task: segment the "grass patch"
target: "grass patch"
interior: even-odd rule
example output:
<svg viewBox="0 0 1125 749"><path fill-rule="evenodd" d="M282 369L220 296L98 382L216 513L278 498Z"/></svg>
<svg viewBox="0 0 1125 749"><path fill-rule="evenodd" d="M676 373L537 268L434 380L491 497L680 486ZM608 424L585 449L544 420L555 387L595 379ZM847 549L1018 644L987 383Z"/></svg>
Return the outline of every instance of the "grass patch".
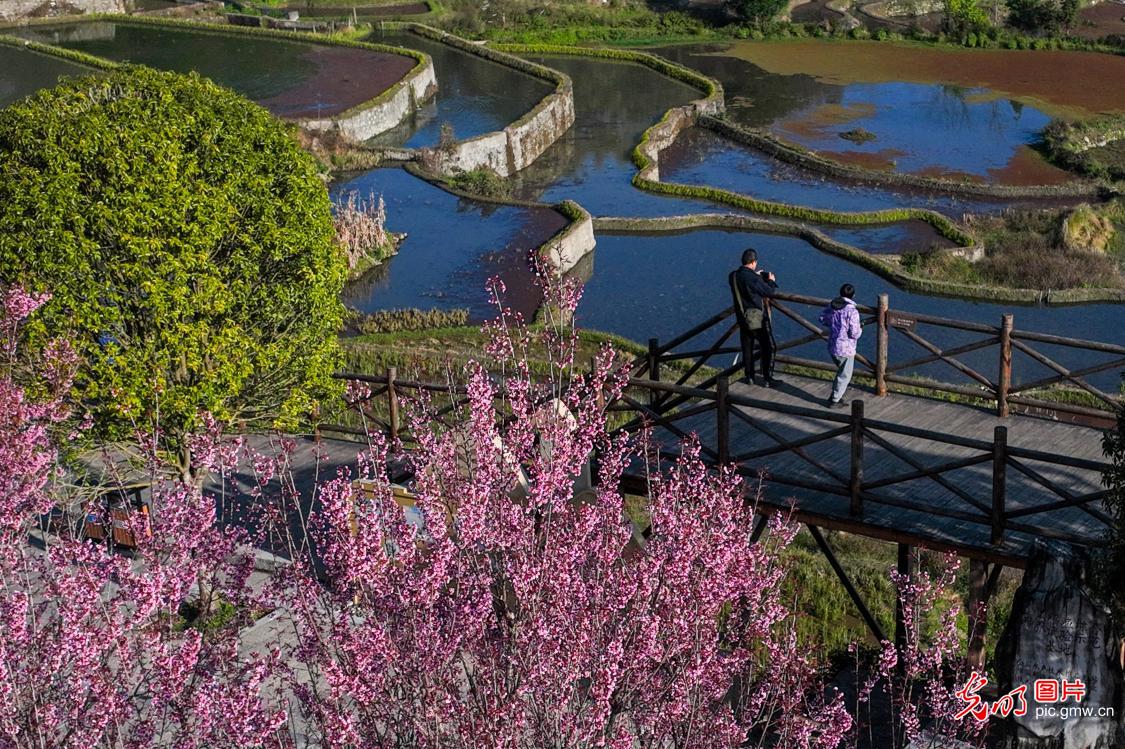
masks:
<svg viewBox="0 0 1125 749"><path fill-rule="evenodd" d="M1079 121L1056 120L1045 128L1042 135L1045 150L1049 160L1064 168L1072 170L1094 178L1118 180L1125 179L1125 115L1108 115Z"/></svg>
<svg viewBox="0 0 1125 749"><path fill-rule="evenodd" d="M449 310L437 309L423 310L415 308L400 309L384 310L372 313L364 313L354 310L349 310L347 328L359 335L372 335L429 330L444 328L456 328L466 326L469 320L469 309L455 309Z"/></svg>
<svg viewBox="0 0 1125 749"><path fill-rule="evenodd" d="M512 190L511 183L501 177L493 170L483 167L469 171L458 173L451 178L450 183L453 187L472 194L492 198L505 198L510 197Z"/></svg>
<svg viewBox="0 0 1125 749"><path fill-rule="evenodd" d="M863 128L856 128L839 133L840 138L859 144L875 141L877 137L875 134Z"/></svg>
<svg viewBox="0 0 1125 749"><path fill-rule="evenodd" d="M699 39L715 38L722 35L719 29L699 17L676 11L660 12L653 10L642 0L616 0L609 5L593 4L585 0L558 0L549 4L520 0L493 0L487 4L472 0L446 0L447 11L442 20L445 27L458 34L505 42L566 44L615 43L635 43L640 40Z"/></svg>
<svg viewBox="0 0 1125 749"><path fill-rule="evenodd" d="M973 263L949 250L936 248L920 252L906 253L900 258L903 270L913 275L936 280L1016 288L1061 290L1072 289L1125 289L1125 247L1119 231L1114 234L1106 251L1070 247L1062 239L1061 225L1071 210L1040 210L1012 209L998 216L968 216L968 226L980 237L985 248L985 258ZM1123 222L1125 210L1119 201L1093 209L1120 227ZM1078 207L1079 211L1092 211L1087 207Z"/></svg>

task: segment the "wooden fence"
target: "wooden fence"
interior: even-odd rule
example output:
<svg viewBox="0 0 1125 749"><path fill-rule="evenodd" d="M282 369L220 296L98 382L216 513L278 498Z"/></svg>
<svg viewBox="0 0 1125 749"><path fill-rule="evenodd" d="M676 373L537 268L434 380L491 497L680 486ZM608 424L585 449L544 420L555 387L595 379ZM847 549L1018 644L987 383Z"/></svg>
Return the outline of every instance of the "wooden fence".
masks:
<svg viewBox="0 0 1125 749"><path fill-rule="evenodd" d="M740 351L732 309L727 309L667 342L649 341L648 353L634 361L627 391L608 407L625 431L655 427L676 440L706 432L700 448L705 459L715 464L734 463L749 477L767 468L770 483L831 498L813 510L798 508L798 520L827 527L836 527L899 542L953 550L978 558L1018 565L1018 556L1002 549L1008 533L1095 546L1111 521L1099 505L1107 492L1089 481L1107 467L1103 462L1052 451L1008 445L1008 426L996 425L990 439L926 429L867 417L863 400L853 401L850 414L731 393L730 376L741 369L732 356ZM884 294L875 307L859 306L863 325L877 331L874 357L857 356L857 373L867 372L878 396L897 386L915 393L990 402L1000 417L1016 409L1106 423L1121 406L1121 397L1089 383L1088 375L1125 367L1125 346L1073 339L1015 329L1012 315L1003 315L997 327L890 309ZM320 430L359 435L380 431L407 444L412 441L401 416L400 398L429 397L433 418L441 421L467 401L464 387L400 380L393 368L383 375L343 373L339 377L353 383L350 407L362 414L362 423L322 425ZM793 321L802 334L778 342L778 363L830 373L831 364L795 355L800 347L825 339L824 330L798 310L824 307L829 300L786 294L773 301L773 318ZM983 529L984 543L948 543L868 521L869 508L893 508ZM1036 348L1043 344L1107 356L1107 361L1067 367ZM1013 383L1013 353L1019 351L1052 373ZM1084 395L1086 404L1052 401L1027 394L1060 383ZM941 364L974 384L951 383L916 374L918 367ZM972 334L973 340L943 347L931 340L930 329ZM987 376L977 362L965 362L964 355L994 347L996 368ZM1074 510L1090 522L1084 527L1061 525L1047 514ZM732 425L752 427L756 440L734 444ZM919 480L941 493L941 501L915 499ZM785 436L778 424L799 419L803 430L799 437ZM1020 501L1012 502L1011 482L1021 485ZM888 472L888 455L906 467ZM872 472L873 450L883 462ZM973 470L974 481L966 484L965 469Z"/></svg>
<svg viewBox="0 0 1125 749"><path fill-rule="evenodd" d="M1091 375L1125 369L1125 345L1078 339L1017 329L1012 314L1003 314L997 326L933 316L890 308L888 295L882 293L874 307L857 304L864 328L875 328L875 356L856 356L856 374L873 377L877 395L886 395L890 385L904 386L929 394L941 394L992 402L998 415L1005 418L1014 410L1051 417L1085 420L1102 425L1123 407L1122 396L1095 386L1089 379ZM648 355L639 359L633 375L648 374L650 380L661 380L662 365L691 359L691 365L675 382L685 385L709 364L714 369L719 358L740 352L733 308L728 308L668 342L650 339ZM813 342L825 340L826 332L808 316L810 307L817 313L831 300L792 294L779 294L772 303L775 330L790 322L801 332L798 336L777 342L777 363L825 371L835 371L824 359L809 359L791 353ZM1067 366L1042 351L1044 344L1071 353L1105 357L1100 361ZM1047 373L1019 380L1020 371L1014 365L1013 353L1021 353ZM935 342L933 332L968 334L974 339L944 346ZM994 348L994 365L988 371L965 356ZM713 387L721 375L731 375L740 368L730 364L696 387ZM919 369L937 364L958 382L939 376L919 376ZM715 336L712 344L701 348L694 342L706 335ZM1055 387L1055 398L1045 397Z"/></svg>

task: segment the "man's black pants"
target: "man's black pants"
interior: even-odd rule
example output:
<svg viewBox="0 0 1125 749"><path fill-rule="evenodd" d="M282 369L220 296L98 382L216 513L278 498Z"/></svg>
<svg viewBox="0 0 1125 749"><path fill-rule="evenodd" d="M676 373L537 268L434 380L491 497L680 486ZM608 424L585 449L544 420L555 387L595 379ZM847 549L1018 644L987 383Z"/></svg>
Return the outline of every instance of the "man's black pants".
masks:
<svg viewBox="0 0 1125 749"><path fill-rule="evenodd" d="M743 324L739 324L743 364L746 380L752 383L755 344L760 350L759 356L762 380L770 380L774 353L772 337L768 322L765 322L762 327L755 330L750 330Z"/></svg>

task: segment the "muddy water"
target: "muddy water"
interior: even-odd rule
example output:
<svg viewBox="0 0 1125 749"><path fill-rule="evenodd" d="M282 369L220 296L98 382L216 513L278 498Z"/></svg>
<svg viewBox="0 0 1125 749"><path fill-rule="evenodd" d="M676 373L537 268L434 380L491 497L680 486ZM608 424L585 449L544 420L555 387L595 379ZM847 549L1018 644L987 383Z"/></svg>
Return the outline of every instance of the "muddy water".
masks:
<svg viewBox="0 0 1125 749"><path fill-rule="evenodd" d="M745 125L770 129L776 134L835 159L867 167L1004 184L1052 184L1067 180L1068 175L1045 162L1034 148L1040 131L1054 116L1083 116L1105 109L1125 109L1125 59L1100 54L949 49L878 43L820 42L771 42L665 48L660 53L718 78L727 90L728 117ZM860 143L840 135L860 129L872 137ZM1085 67L1103 89L1093 93Z"/></svg>
<svg viewBox="0 0 1125 749"><path fill-rule="evenodd" d="M898 82L953 86L968 89L987 89L997 97L1012 98L1040 108L1051 115L1088 115L1103 111L1125 111L1125 58L1117 55L1088 52L981 49L969 49L905 43L805 40L763 42L739 42L726 46L718 54L752 63L764 70L783 77L798 75L810 76L822 83L838 86Z"/></svg>
<svg viewBox="0 0 1125 749"><path fill-rule="evenodd" d="M28 50L0 45L0 108L42 89L56 85L62 77L92 74L96 71L60 59Z"/></svg>
<svg viewBox="0 0 1125 749"><path fill-rule="evenodd" d="M518 119L553 91L553 84L477 56L414 34L403 32L384 33L376 31L368 39L373 42L406 47L424 52L432 57L438 84L438 93L411 121L377 138L376 143L387 145L418 147L437 145L443 123L451 124L455 138L463 139L502 129Z"/></svg>
<svg viewBox="0 0 1125 749"><path fill-rule="evenodd" d="M19 35L113 60L139 63L160 69L184 72L195 71L258 102L280 116L293 117L330 116L373 98L402 78L417 63L413 58L352 48L302 43L247 35L205 33L196 31L108 22L97 22L22 29Z"/></svg>
<svg viewBox="0 0 1125 749"><path fill-rule="evenodd" d="M661 154L661 177L663 181L719 187L765 200L846 212L876 210L897 207L917 207L928 208L956 218L970 212L995 212L1015 203L1007 201L968 198L941 193L876 186L831 179L822 174L779 162L756 150L733 142L703 128L692 128L682 133L675 143ZM1021 201L1027 205L1046 204L1046 201Z"/></svg>

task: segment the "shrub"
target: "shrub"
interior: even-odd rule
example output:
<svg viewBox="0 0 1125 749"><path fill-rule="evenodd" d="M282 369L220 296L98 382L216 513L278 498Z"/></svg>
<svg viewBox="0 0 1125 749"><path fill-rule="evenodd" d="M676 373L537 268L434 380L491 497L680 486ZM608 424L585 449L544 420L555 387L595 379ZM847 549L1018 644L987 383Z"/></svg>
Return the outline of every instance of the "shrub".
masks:
<svg viewBox="0 0 1125 749"><path fill-rule="evenodd" d="M512 189L510 183L501 177L494 171L484 167L456 174L451 180L451 184L455 187L469 193L490 198L502 198L510 196Z"/></svg>
<svg viewBox="0 0 1125 749"><path fill-rule="evenodd" d="M354 276L383 261L394 252L394 241L385 229L386 215L385 203L381 195L376 199L372 196L366 199L360 198L356 191L350 191L342 204L337 207L335 217L336 239L345 252L349 269Z"/></svg>
<svg viewBox="0 0 1125 749"><path fill-rule="evenodd" d="M347 267L334 241L330 201L312 158L300 149L286 127L258 105L199 77L127 67L104 76L75 78L0 110L0 283L21 282L34 291L50 290L53 296L28 328L36 347L54 335L71 333L81 360L74 393L94 415L97 435L121 439L159 419L164 448L180 456L182 470L189 470L189 453L182 439L205 409L222 422L263 426L296 423L321 398L337 390L331 376L340 355L335 337L343 316L339 297Z"/></svg>

